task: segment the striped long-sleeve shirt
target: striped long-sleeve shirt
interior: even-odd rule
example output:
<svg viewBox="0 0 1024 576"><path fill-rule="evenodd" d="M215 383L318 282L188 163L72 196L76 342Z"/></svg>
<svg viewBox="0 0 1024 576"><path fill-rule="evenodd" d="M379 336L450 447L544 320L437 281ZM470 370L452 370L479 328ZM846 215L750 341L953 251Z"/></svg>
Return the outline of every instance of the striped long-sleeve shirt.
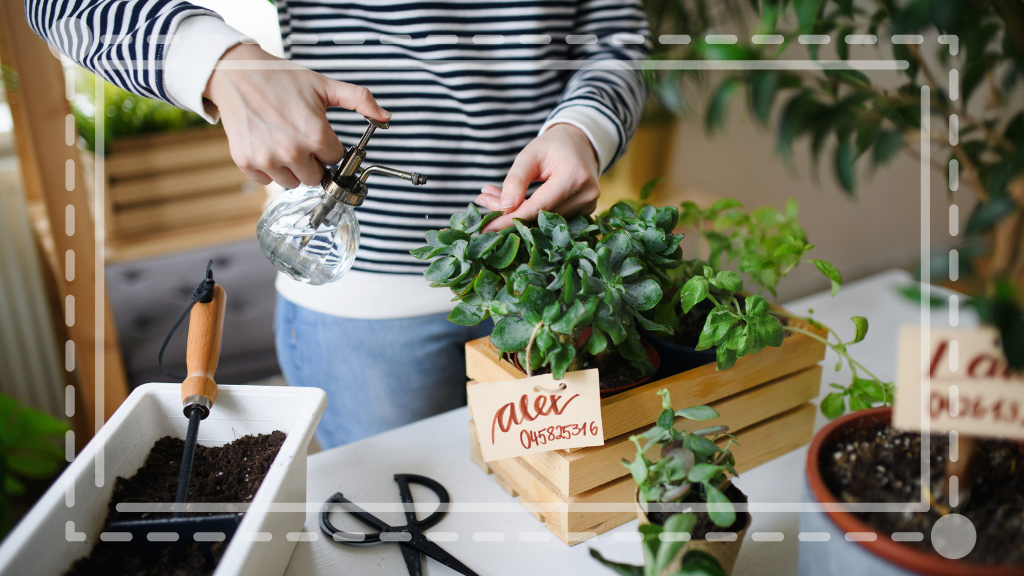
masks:
<svg viewBox="0 0 1024 576"><path fill-rule="evenodd" d="M566 123L582 128L594 146L603 172L624 152L637 125L645 97L642 81L631 63L645 57L650 45L649 30L639 0L451 0L427 1L383 0L276 0L286 57L333 79L368 87L381 105L392 113L391 129L376 133L367 148L367 161L425 174L430 180L424 188L387 178L370 178L368 199L356 212L361 226L361 246L352 272L334 285L312 287L280 277L277 284L281 295L308 308L339 316L380 318L421 315L450 309L450 293L429 287L420 275L425 267L407 252L423 243L425 231L445 227L450 216L472 202L485 184L500 185L519 151L551 124ZM199 112L213 121L200 96L216 63L225 50L245 38L210 11L179 0L26 0L28 19L34 30L72 59L122 88ZM326 115L341 142L353 144L364 130L365 121L353 112L333 108Z"/></svg>

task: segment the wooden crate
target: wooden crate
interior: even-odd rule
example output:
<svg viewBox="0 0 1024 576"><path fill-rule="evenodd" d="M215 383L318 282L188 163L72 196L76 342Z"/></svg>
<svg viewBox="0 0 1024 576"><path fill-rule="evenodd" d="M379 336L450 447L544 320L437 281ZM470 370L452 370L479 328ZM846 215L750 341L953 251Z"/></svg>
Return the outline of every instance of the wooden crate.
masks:
<svg viewBox="0 0 1024 576"><path fill-rule="evenodd" d="M254 236L256 222L267 200L266 189L247 179L232 161L226 135L220 126L188 129L180 132L121 138L111 142L103 164L105 223L109 260L148 256L179 249ZM94 186L95 158L83 153L86 186Z"/></svg>
<svg viewBox="0 0 1024 576"><path fill-rule="evenodd" d="M803 334L790 334L781 345L741 359L728 371L717 371L714 362L601 400L605 446L553 451L484 464L471 422L471 456L483 470L494 473L495 480L509 492L520 496L520 501L566 543L575 544L636 517L632 502L635 485L620 461L622 457L632 459L636 451L628 436L648 430L662 410L660 390L669 389L674 409L706 404L716 407L721 417L698 425L725 424L738 433L742 445L735 450L739 470L749 469L809 442L812 437L815 407L807 402L818 395L822 371L818 364L824 357L826 345ZM503 358L486 337L466 344L468 385L525 378L524 374ZM799 327L823 335L820 331L798 321Z"/></svg>
<svg viewBox="0 0 1024 576"><path fill-rule="evenodd" d="M573 496L562 496L553 484L522 458L517 458L484 463L480 455L474 426L471 421L470 426L472 456L477 465L494 476L496 482L513 497L519 497L520 503L552 532L568 545L574 545L637 518L635 500L636 483L628 475ZM737 470L740 474L808 443L813 433L816 406L809 403L804 404L737 432L738 445L731 448L737 459Z"/></svg>

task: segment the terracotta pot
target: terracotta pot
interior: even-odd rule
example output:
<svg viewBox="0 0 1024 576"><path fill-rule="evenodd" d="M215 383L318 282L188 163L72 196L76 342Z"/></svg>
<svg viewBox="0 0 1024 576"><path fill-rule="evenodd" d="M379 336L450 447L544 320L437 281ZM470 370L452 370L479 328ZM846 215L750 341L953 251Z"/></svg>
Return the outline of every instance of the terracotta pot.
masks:
<svg viewBox="0 0 1024 576"><path fill-rule="evenodd" d="M620 393L640 386L649 382L657 375L661 360L657 350L645 341L641 340L649 359L654 368L652 374L626 386L612 389L601 389L601 396L602 398ZM517 368L524 373L527 373L518 360L518 354L504 354L513 364ZM588 326L587 328L582 329L579 341L582 343L589 337L591 330Z"/></svg>
<svg viewBox="0 0 1024 576"><path fill-rule="evenodd" d="M673 574L681 568L682 559L686 553L692 550L700 550L715 557L727 575L732 573L746 533L751 523L751 517L749 513L740 513L746 518L743 527L737 531L735 540L725 541L690 540L686 542L670 563L666 574ZM646 512L639 502L639 493L637 488L634 499L637 507L639 525L651 524Z"/></svg>
<svg viewBox="0 0 1024 576"><path fill-rule="evenodd" d="M859 550L866 550L876 557L902 570L893 570L881 564L869 572L878 576L886 574L907 573L940 576L1020 576L1023 569L1019 566L996 566L977 564L947 559L934 552L926 552L892 540L890 535L878 531L851 513L826 511L825 515L844 537L846 533L870 532L878 534L874 541L847 542L844 538L835 544L857 548L850 554L844 554L830 543L823 545L830 548L827 554L835 560L837 555L851 557L859 554ZM816 434L809 447L806 466L808 486L812 497L822 504L835 504L839 502L824 482L818 465L821 448L843 429L871 426L877 421L887 425L891 422L891 407L881 407L848 414L830 423ZM804 542L801 546L801 573L805 572L803 547L816 544ZM815 568L808 568L807 573L824 574L820 565ZM858 562L860 566L866 568L863 562ZM801 530L805 529L802 521Z"/></svg>

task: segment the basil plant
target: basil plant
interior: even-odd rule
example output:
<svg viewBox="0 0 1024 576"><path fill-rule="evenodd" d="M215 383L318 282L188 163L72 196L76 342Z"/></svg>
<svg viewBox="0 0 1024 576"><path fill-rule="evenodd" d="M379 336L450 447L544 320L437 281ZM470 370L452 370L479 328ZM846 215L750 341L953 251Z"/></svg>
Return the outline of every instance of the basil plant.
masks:
<svg viewBox="0 0 1024 576"><path fill-rule="evenodd" d="M499 212L481 215L474 204L450 219L450 228L426 232L427 245L410 251L418 260L433 260L423 275L433 286L450 288L459 302L448 318L455 324L470 326L492 317L496 322L490 340L500 351L514 355L528 373L546 366L557 379L566 372L583 368L586 355L603 358L615 352L646 375L654 372L636 327L669 332L673 329L640 315L660 304L669 278L664 272L681 264L682 253L679 243L683 236L672 232L678 222L678 209L647 206L638 212L623 202L614 206L605 219L578 215L569 219L543 210L534 224L514 219L514 226L495 232L480 232Z"/></svg>

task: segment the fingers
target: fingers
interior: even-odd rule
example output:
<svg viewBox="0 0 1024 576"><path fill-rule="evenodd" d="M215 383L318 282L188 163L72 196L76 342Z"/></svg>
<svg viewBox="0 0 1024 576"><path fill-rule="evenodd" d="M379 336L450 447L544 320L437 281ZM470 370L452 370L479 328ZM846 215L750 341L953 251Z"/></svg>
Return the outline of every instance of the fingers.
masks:
<svg viewBox="0 0 1024 576"><path fill-rule="evenodd" d="M292 189L298 187L301 182L288 167L280 167L270 170L266 170L266 174L281 186L287 189Z"/></svg>
<svg viewBox="0 0 1024 576"><path fill-rule="evenodd" d="M528 222L535 220L541 210L549 211L561 201L568 191L566 187L567 182L561 178L554 178L546 182L537 189L529 199L525 201L515 210L497 218L485 228L485 232L501 230L512 225L512 219L517 218ZM503 190L502 198L508 192Z"/></svg>
<svg viewBox="0 0 1024 576"><path fill-rule="evenodd" d="M520 207L526 196L527 190L532 181L540 175L541 169L541 158L528 147L517 156L502 185L500 194L499 209L507 213L513 212ZM511 224L510 220L505 227Z"/></svg>
<svg viewBox="0 0 1024 576"><path fill-rule="evenodd" d="M273 180L265 173L259 170L253 170L249 169L247 170L242 170L243 174L249 179L261 185L266 185L270 184Z"/></svg>
<svg viewBox="0 0 1024 576"><path fill-rule="evenodd" d="M364 87L337 81L322 77L325 82L324 93L326 107L340 107L355 111L363 115L386 123L391 117L391 113L379 106L369 90Z"/></svg>

